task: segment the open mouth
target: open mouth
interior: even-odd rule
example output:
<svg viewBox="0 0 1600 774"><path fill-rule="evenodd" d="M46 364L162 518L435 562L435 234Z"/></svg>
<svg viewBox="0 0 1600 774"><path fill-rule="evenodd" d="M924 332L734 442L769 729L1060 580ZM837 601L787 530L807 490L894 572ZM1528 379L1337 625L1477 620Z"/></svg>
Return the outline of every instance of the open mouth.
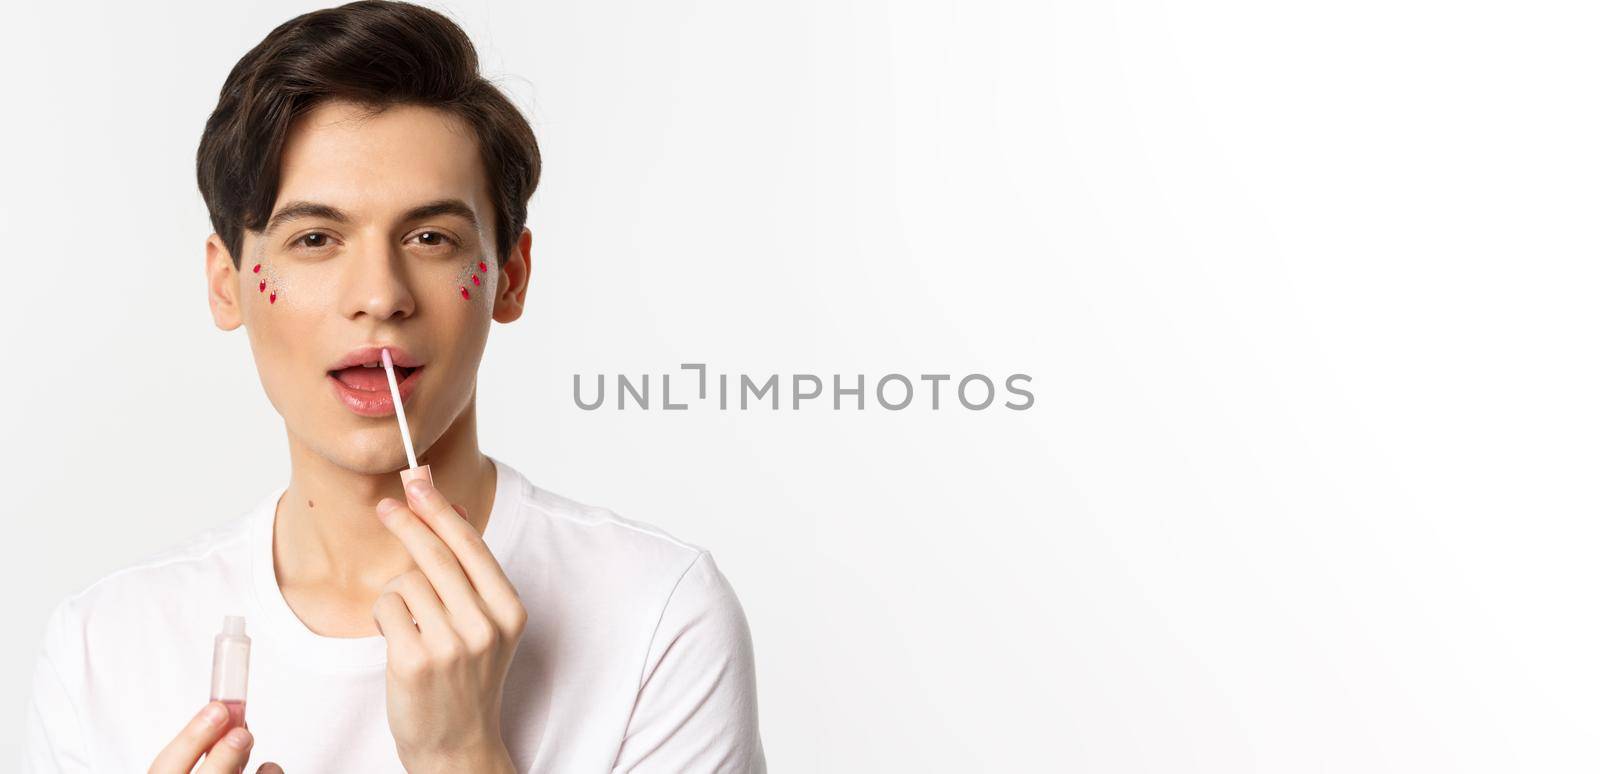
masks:
<svg viewBox="0 0 1600 774"><path fill-rule="evenodd" d="M388 352L393 362L399 401L410 407L410 398L419 387L424 364L422 358L414 356L398 345L367 345L354 350L341 359L334 361L333 367L327 370L326 377L333 396L356 414L367 417L381 417L396 414L395 400L390 391L387 373L382 364L384 351Z"/></svg>
<svg viewBox="0 0 1600 774"><path fill-rule="evenodd" d="M389 387L386 372L380 362L329 371L329 375L349 389L357 391L388 393ZM421 371L423 366L410 367L394 366L396 383L404 384L414 375Z"/></svg>

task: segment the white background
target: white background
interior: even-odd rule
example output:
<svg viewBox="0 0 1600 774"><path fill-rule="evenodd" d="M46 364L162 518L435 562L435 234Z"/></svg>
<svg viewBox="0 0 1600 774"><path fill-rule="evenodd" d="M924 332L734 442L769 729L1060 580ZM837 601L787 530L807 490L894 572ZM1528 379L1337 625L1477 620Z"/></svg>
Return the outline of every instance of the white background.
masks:
<svg viewBox="0 0 1600 774"><path fill-rule="evenodd" d="M728 2L445 4L478 43L484 66L531 116L547 162L531 211L535 272L527 316L493 332L480 379L482 445L548 489L660 526L712 551L741 598L754 632L762 735L773 771L1556 771L1600 768L1600 632L1591 600L1597 586L1596 209L1600 202L1597 20L1583 3ZM192 171L198 137L228 68L274 26L312 4L32 4L8 13L3 161L3 504L0 746L16 746L36 639L51 604L94 579L246 508L288 475L282 424L262 394L242 331L218 333L207 313L201 262L208 224ZM671 372L682 362L707 362L713 373L1032 373L1034 409L849 411L580 411L571 400L572 374Z"/></svg>

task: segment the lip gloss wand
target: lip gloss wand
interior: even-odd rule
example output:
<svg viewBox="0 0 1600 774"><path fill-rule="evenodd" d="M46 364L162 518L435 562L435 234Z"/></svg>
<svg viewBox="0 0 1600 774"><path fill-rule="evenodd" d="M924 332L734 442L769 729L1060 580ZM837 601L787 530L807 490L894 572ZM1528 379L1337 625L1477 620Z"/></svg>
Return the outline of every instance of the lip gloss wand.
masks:
<svg viewBox="0 0 1600 774"><path fill-rule="evenodd" d="M410 469L400 471L402 481L408 483L412 480L421 478L432 483L431 470L429 465L418 466L399 390L392 359L386 347L380 350L382 363L386 373L392 399L400 429L405 450Z"/></svg>

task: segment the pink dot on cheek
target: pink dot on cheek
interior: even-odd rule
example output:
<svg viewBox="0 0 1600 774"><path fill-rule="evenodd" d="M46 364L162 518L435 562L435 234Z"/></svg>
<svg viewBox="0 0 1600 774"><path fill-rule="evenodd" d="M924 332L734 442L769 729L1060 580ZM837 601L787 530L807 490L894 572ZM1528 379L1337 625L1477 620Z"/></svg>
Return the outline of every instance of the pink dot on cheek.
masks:
<svg viewBox="0 0 1600 774"><path fill-rule="evenodd" d="M266 285L266 280L261 280L258 285L258 291L264 292Z"/></svg>
<svg viewBox="0 0 1600 774"><path fill-rule="evenodd" d="M464 286L460 287L460 292L464 300L470 298L469 292Z"/></svg>
<svg viewBox="0 0 1600 774"><path fill-rule="evenodd" d="M276 296L276 292L274 292L269 295L269 303L275 303Z"/></svg>
<svg viewBox="0 0 1600 774"><path fill-rule="evenodd" d="M253 268L253 273L259 273L261 269L261 264L257 263Z"/></svg>
<svg viewBox="0 0 1600 774"><path fill-rule="evenodd" d="M485 262L479 261L477 265L480 272L487 272L487 267Z"/></svg>
<svg viewBox="0 0 1600 774"><path fill-rule="evenodd" d="M473 284L476 286L480 285L480 281L478 275L474 274L471 277Z"/></svg>

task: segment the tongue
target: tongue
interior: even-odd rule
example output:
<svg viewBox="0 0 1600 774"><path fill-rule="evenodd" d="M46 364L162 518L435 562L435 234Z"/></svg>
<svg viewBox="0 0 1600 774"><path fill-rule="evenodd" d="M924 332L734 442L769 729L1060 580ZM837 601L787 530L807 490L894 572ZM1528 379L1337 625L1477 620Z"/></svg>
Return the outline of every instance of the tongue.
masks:
<svg viewBox="0 0 1600 774"><path fill-rule="evenodd" d="M386 392L388 388L387 377L384 368L350 367L333 372L336 378L351 389L360 390ZM403 377L397 372L397 380Z"/></svg>

